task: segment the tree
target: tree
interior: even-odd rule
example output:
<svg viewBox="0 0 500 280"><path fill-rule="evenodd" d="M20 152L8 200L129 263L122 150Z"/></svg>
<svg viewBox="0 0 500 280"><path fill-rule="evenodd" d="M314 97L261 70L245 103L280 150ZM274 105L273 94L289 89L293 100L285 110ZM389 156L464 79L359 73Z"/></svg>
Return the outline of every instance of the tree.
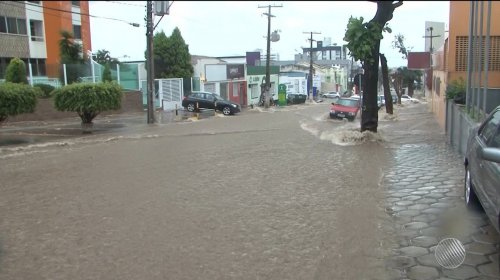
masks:
<svg viewBox="0 0 500 280"><path fill-rule="evenodd" d="M26 72L26 66L24 62L20 59L16 57L11 60L6 70L6 73L5 78L6 82L28 84L28 82Z"/></svg>
<svg viewBox="0 0 500 280"><path fill-rule="evenodd" d="M33 112L36 106L38 93L36 92L41 90L22 83L16 83L6 82L1 84L0 85L0 122L4 121L9 116L13 116L24 113L29 113Z"/></svg>
<svg viewBox="0 0 500 280"><path fill-rule="evenodd" d="M82 126L87 133L86 128L91 128L93 119L103 111L120 109L122 97L122 90L121 86L114 82L108 83L77 83L65 86L54 91L53 95L55 108L60 111L65 111L76 112L82 120Z"/></svg>
<svg viewBox="0 0 500 280"><path fill-rule="evenodd" d="M393 115L393 103L392 96L390 92L390 87L388 70L387 61L384 54L380 54L381 68L382 76L382 80L384 92L384 94L386 113Z"/></svg>
<svg viewBox="0 0 500 280"><path fill-rule="evenodd" d="M397 102L399 104L401 104L401 97L403 93L402 91L403 89L403 69L400 67L399 67L391 74L392 82L394 88L397 96L398 97Z"/></svg>
<svg viewBox="0 0 500 280"><path fill-rule="evenodd" d="M98 50L96 54L93 56L93 60L98 63L102 65L110 64L110 67L116 67L116 65L120 63L118 59L111 57L110 52L104 49L100 49L102 50Z"/></svg>
<svg viewBox="0 0 500 280"><path fill-rule="evenodd" d="M179 29L176 27L173 31L170 37L167 37L163 31L160 32L154 35L153 41L154 65L155 78L184 78L185 81L189 81L194 72L191 62L191 57L188 46L183 39Z"/></svg>
<svg viewBox="0 0 500 280"><path fill-rule="evenodd" d="M66 71L67 83L70 84L78 81L78 79L81 75L82 71L82 67L81 66L84 62L82 51L82 46L74 41L73 34L67 31L63 30L60 32L62 37L59 42L60 52L60 60L61 64L66 64ZM64 74L62 71L61 76L61 82L64 83Z"/></svg>
<svg viewBox="0 0 500 280"><path fill-rule="evenodd" d="M104 69L102 75L102 82L111 82L112 80L111 72L110 68L109 63L106 63L104 67Z"/></svg>
<svg viewBox="0 0 500 280"><path fill-rule="evenodd" d="M392 1L373 1L377 3L377 11L374 17L368 23L363 23L363 18L358 19L351 17L347 25L344 41L348 42L347 47L350 55L356 59L361 61L364 71L363 92L361 122L361 131L367 131L377 132L378 122L377 88L380 47L380 42L383 37L383 31L392 32L386 23L392 19L394 10L403 4L402 0L394 3Z"/></svg>
<svg viewBox="0 0 500 280"><path fill-rule="evenodd" d="M402 84L406 85L408 89L408 94L411 98L414 95L415 81L420 81L420 77L422 76L422 72L418 70L410 70L406 67L403 67L400 72L403 77L399 77L403 79ZM405 39L403 35L399 34L394 37L393 43L393 48L398 49L401 54L403 55L402 58L408 60L408 54L412 49L412 47L406 47L404 43Z"/></svg>
<svg viewBox="0 0 500 280"><path fill-rule="evenodd" d="M466 84L463 78L459 76L459 78L460 79L451 81L447 86L446 91L446 95L447 99L453 99L455 103L460 104L465 104L466 90Z"/></svg>

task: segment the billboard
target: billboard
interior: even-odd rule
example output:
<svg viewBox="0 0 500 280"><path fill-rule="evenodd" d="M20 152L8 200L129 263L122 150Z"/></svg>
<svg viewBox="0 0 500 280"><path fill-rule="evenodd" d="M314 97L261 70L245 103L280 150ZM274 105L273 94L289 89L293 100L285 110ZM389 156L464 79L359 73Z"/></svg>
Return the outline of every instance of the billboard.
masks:
<svg viewBox="0 0 500 280"><path fill-rule="evenodd" d="M244 70L244 64L228 64L226 69L226 73L227 79L231 80L234 79L244 79L245 75Z"/></svg>
<svg viewBox="0 0 500 280"><path fill-rule="evenodd" d="M431 60L429 52L409 52L408 55L408 63L407 68L410 70L418 70L429 69Z"/></svg>

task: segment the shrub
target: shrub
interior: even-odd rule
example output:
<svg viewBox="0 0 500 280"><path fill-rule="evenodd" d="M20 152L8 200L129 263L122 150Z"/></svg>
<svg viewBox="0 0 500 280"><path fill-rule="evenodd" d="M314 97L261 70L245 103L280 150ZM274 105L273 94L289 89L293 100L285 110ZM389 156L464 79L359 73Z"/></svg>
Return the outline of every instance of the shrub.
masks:
<svg viewBox="0 0 500 280"><path fill-rule="evenodd" d="M6 73L5 78L6 82L27 84L28 82L26 72L26 66L24 62L21 59L17 58L13 58L10 62L6 70Z"/></svg>
<svg viewBox="0 0 500 280"><path fill-rule="evenodd" d="M54 91L55 87L52 86L47 84L36 84L32 86L41 90L39 97L43 98L47 98L51 97L52 92Z"/></svg>
<svg viewBox="0 0 500 280"><path fill-rule="evenodd" d="M121 86L114 82L108 83L77 83L65 86L61 88L54 90L53 94L54 98L54 103L57 110L62 111L67 111L76 112L80 117L83 123L92 123L92 121L100 112L108 110L116 110L121 108L122 92Z"/></svg>
<svg viewBox="0 0 500 280"><path fill-rule="evenodd" d="M103 73L102 76L102 82L111 82L112 80L111 72L109 64L106 64L104 67Z"/></svg>
<svg viewBox="0 0 500 280"><path fill-rule="evenodd" d="M0 84L0 122L5 120L9 116L13 116L24 113L29 113L33 112L36 106L37 99L36 96L36 89L28 85L8 82L4 82L6 83Z"/></svg>
<svg viewBox="0 0 500 280"><path fill-rule="evenodd" d="M454 80L450 82L447 86L446 91L446 95L447 99L452 99L457 103L461 104L465 104L466 88L466 84L463 78L461 76L458 80Z"/></svg>

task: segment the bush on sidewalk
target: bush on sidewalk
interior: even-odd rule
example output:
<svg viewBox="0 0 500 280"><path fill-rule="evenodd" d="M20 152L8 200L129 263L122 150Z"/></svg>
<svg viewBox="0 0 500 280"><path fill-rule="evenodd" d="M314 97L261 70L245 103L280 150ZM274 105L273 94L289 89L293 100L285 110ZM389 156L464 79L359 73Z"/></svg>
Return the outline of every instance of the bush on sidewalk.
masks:
<svg viewBox="0 0 500 280"><path fill-rule="evenodd" d="M6 82L0 85L0 122L6 120L8 116L14 116L20 114L33 112L36 106L38 90L26 84L22 84Z"/></svg>
<svg viewBox="0 0 500 280"><path fill-rule="evenodd" d="M28 84L27 76L26 71L26 65L21 59L17 58L13 58L7 67L5 77L6 82L17 83Z"/></svg>
<svg viewBox="0 0 500 280"><path fill-rule="evenodd" d="M39 97L44 98L50 98L52 93L55 89L56 88L52 86L47 84L36 84L32 86L41 90L41 95L40 93Z"/></svg>
<svg viewBox="0 0 500 280"><path fill-rule="evenodd" d="M454 80L450 82L447 86L446 91L446 95L447 99L453 99L455 103L460 104L465 104L466 88L466 84L463 78L460 77L458 80Z"/></svg>
<svg viewBox="0 0 500 280"><path fill-rule="evenodd" d="M60 111L76 112L82 120L82 124L92 124L93 119L101 112L109 110L116 110L121 108L122 95L123 95L121 86L115 82L107 82L105 83L76 83L57 89L53 92L55 108Z"/></svg>

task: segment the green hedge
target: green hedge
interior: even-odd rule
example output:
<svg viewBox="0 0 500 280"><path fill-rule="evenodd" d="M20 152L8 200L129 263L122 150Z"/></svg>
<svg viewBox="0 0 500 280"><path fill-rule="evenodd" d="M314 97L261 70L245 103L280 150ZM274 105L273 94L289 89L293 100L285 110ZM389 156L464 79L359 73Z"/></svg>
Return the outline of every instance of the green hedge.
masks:
<svg viewBox="0 0 500 280"><path fill-rule="evenodd" d="M26 64L21 59L17 58L13 58L7 67L5 77L6 82L28 84L26 69Z"/></svg>
<svg viewBox="0 0 500 280"><path fill-rule="evenodd" d="M121 108L122 92L121 86L114 82L108 83L76 83L57 89L53 92L55 108L60 111L65 111L76 112L82 120L82 123L92 123L92 121L97 115L103 111L112 110L116 110Z"/></svg>
<svg viewBox="0 0 500 280"><path fill-rule="evenodd" d="M0 84L0 121L4 121L8 116L14 116L20 114L33 112L36 106L37 100L37 89L34 88L26 84L22 84L7 82Z"/></svg>
<svg viewBox="0 0 500 280"><path fill-rule="evenodd" d="M41 90L41 95L40 93L39 97L44 98L50 98L52 93L55 89L56 88L52 86L47 84L36 84L32 86Z"/></svg>

